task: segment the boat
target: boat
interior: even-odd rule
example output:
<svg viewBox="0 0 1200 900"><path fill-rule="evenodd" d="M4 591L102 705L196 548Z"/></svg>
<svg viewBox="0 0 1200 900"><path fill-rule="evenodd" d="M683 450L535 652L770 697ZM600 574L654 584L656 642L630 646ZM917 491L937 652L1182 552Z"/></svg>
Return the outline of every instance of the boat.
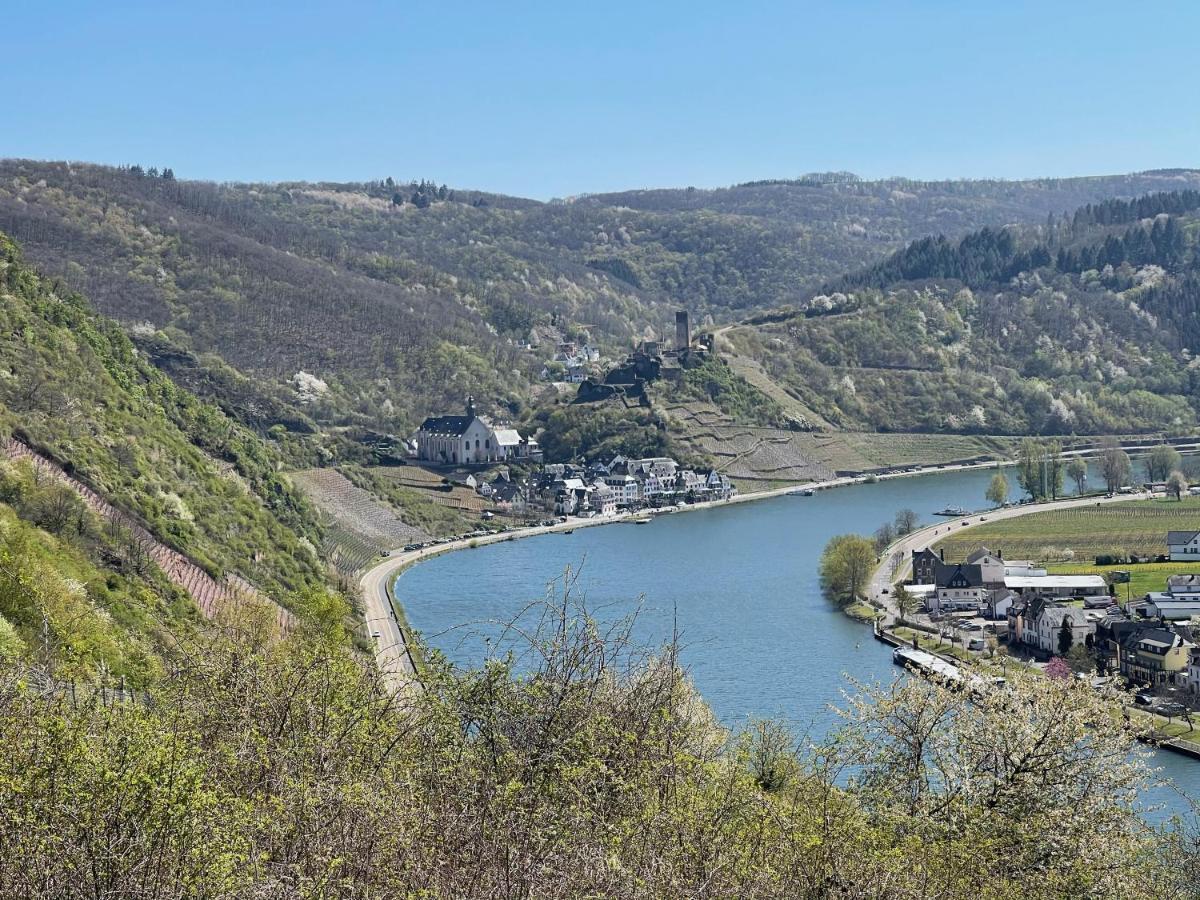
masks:
<svg viewBox="0 0 1200 900"><path fill-rule="evenodd" d="M813 489L800 489L798 488L787 492L787 496L793 496L812 497L815 493Z"/></svg>
<svg viewBox="0 0 1200 900"><path fill-rule="evenodd" d="M959 506L950 506L934 513L934 515L946 517L958 517L970 515L969 511Z"/></svg>

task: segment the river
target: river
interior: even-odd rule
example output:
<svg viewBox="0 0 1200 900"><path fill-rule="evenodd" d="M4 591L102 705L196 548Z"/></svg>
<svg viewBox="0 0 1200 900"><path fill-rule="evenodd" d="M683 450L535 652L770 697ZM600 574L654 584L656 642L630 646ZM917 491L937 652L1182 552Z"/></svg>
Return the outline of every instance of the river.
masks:
<svg viewBox="0 0 1200 900"><path fill-rule="evenodd" d="M820 593L817 569L820 553L830 536L848 532L869 533L903 507L913 509L929 524L936 510L949 506L980 509L992 469L927 474L817 492L814 497L786 496L659 517L644 526L624 523L495 544L433 558L408 570L395 587L412 623L430 643L458 664L475 665L501 641L503 626L540 598L568 566L580 570L576 588L599 619L612 620L642 604L634 635L641 643L660 644L677 628L682 642L681 658L699 691L723 722L735 726L749 717L775 717L818 737L837 721L830 708L853 686L849 680L887 682L899 676L888 647L872 639L869 629L838 612ZM1200 762L1161 750L1153 758L1165 778L1193 796L1200 797ZM1146 800L1183 812L1184 805L1173 790L1160 789Z"/></svg>

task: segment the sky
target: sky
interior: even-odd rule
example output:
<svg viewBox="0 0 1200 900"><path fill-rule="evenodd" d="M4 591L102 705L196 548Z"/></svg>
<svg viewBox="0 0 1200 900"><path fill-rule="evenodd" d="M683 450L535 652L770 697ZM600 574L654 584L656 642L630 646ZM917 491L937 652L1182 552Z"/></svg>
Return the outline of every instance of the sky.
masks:
<svg viewBox="0 0 1200 900"><path fill-rule="evenodd" d="M910 2L872 3L670 2L454 2L128 3L117 0L0 0L0 156L171 166L178 177L233 181L418 179L543 199L643 187L706 187L843 169L869 178L897 175L921 178L1068 176L1200 165L1200 82L1193 67L1200 34L1200 3Z"/></svg>

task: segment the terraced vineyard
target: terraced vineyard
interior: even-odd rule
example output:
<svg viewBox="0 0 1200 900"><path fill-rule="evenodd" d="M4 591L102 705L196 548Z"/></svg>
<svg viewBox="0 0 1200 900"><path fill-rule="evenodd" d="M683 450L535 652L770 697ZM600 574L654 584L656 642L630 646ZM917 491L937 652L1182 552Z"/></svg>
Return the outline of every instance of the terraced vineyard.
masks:
<svg viewBox="0 0 1200 900"><path fill-rule="evenodd" d="M981 545L1002 551L1006 558L1019 558L1050 562L1067 558L1083 563L1091 563L1098 554L1119 551L1158 556L1167 552L1166 535L1169 530L1200 530L1200 498L1188 498L1180 502L1169 500L1139 500L1100 506L1047 511L977 526L960 535L953 535L938 545L945 550L947 560L959 560Z"/></svg>
<svg viewBox="0 0 1200 900"><path fill-rule="evenodd" d="M855 473L919 465L935 465L1006 457L1014 453L1013 438L925 434L889 434L850 432L794 431L736 424L713 405L698 402L666 404L665 410L680 429L682 442L695 451L709 456L720 471L752 486L756 481L763 486L828 479L839 473Z"/></svg>
<svg viewBox="0 0 1200 900"><path fill-rule="evenodd" d="M292 478L321 511L327 522L328 530L323 551L340 572L353 574L376 556L408 543L423 541L429 537L425 532L403 522L393 509L350 481L336 469L312 469L292 473Z"/></svg>

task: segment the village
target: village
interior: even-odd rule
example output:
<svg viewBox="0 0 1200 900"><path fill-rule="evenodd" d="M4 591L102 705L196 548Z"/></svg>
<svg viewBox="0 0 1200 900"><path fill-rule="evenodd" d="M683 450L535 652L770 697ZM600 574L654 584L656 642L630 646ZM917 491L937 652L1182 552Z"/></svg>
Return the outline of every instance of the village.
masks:
<svg viewBox="0 0 1200 900"><path fill-rule="evenodd" d="M1128 573L1067 575L1049 573L1029 560L1005 559L1002 549L980 547L958 562L947 561L943 552L927 548L911 551L912 580L894 589L904 622L956 643L972 655L995 657L1003 645L1006 657L1021 659L1054 672L1089 678L1099 687L1116 678L1138 691L1137 702L1162 715L1188 715L1200 706L1200 531L1171 531L1165 536L1169 552L1160 561L1197 561L1197 574L1168 574L1164 589L1135 597L1119 598L1120 584L1128 582Z"/></svg>
<svg viewBox="0 0 1200 900"><path fill-rule="evenodd" d="M463 414L434 416L426 419L407 446L411 463L442 473L446 483L468 487L491 505L482 515L487 520L501 514L524 520L544 514L589 519L645 510L670 510L684 505L732 499L738 492L728 477L714 470L695 471L668 457L630 458L621 455L586 463L544 463L542 452L535 439L524 437L516 430L477 413L474 399L468 397Z"/></svg>

